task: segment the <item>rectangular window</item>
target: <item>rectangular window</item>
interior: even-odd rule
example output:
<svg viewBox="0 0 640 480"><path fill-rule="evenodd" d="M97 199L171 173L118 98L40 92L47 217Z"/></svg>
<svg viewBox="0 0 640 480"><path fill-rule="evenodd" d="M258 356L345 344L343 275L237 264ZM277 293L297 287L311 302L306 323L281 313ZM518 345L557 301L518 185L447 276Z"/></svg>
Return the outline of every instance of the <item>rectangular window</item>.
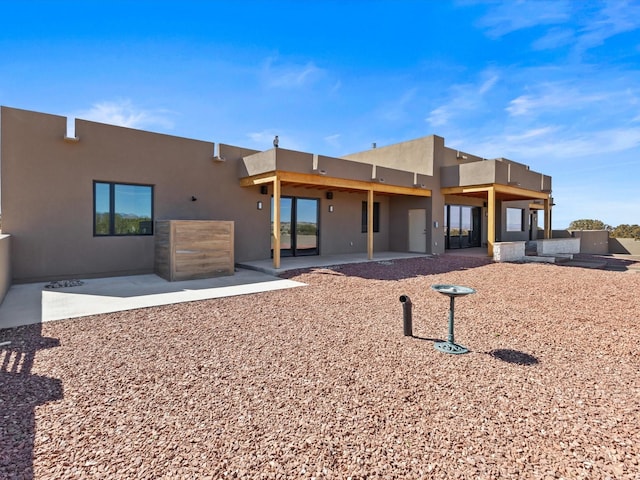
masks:
<svg viewBox="0 0 640 480"><path fill-rule="evenodd" d="M506 209L507 222L507 226L506 230L509 232L520 232L524 231L524 209L510 208Z"/></svg>
<svg viewBox="0 0 640 480"><path fill-rule="evenodd" d="M373 232L379 232L379 216L380 206L379 202L373 202ZM367 202L363 200L362 205L362 230L361 228L362 233L367 233L368 229L367 230L368 224L368 211Z"/></svg>
<svg viewBox="0 0 640 480"><path fill-rule="evenodd" d="M153 186L145 185L125 184L94 181L94 236L153 235Z"/></svg>

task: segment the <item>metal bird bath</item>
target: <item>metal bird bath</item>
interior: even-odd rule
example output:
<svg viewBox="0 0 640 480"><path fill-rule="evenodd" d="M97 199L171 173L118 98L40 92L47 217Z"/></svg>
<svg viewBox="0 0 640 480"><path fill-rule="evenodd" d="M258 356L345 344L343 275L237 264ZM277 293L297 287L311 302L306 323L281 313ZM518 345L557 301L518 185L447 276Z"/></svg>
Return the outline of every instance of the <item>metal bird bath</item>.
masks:
<svg viewBox="0 0 640 480"><path fill-rule="evenodd" d="M430 286L432 289L450 298L450 302L448 332L448 338L446 342L438 342L433 346L438 350L444 353L455 354L461 354L468 353L469 350L465 347L455 343L454 334L454 306L455 298L475 293L474 289L468 287L444 284L438 284Z"/></svg>

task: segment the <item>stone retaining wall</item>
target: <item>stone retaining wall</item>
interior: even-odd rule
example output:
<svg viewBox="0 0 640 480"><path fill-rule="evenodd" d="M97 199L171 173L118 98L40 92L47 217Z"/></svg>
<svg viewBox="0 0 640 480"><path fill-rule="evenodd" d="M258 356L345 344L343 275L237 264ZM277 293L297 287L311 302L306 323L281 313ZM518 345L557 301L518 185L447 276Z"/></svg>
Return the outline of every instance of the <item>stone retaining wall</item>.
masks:
<svg viewBox="0 0 640 480"><path fill-rule="evenodd" d="M537 240L537 251L538 255L570 254L576 254L580 253L580 238L562 238L560 239L547 239Z"/></svg>
<svg viewBox="0 0 640 480"><path fill-rule="evenodd" d="M525 256L525 241L516 241L514 242L495 242L493 250L493 259L497 262L509 262L522 261Z"/></svg>

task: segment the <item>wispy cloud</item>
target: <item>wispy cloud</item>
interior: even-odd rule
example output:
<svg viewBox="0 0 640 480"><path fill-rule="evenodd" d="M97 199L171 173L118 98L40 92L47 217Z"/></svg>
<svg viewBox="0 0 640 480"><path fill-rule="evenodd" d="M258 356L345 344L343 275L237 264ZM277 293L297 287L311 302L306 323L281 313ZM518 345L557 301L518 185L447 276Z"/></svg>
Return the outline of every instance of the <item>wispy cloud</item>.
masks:
<svg viewBox="0 0 640 480"><path fill-rule="evenodd" d="M455 118L471 112L477 112L482 110L485 102L483 97L489 93L500 80L500 75L495 71L490 69L480 73L477 83L460 84L451 86L448 93L448 101L430 111L425 120L433 127L439 127L447 125Z"/></svg>
<svg viewBox="0 0 640 480"><path fill-rule="evenodd" d="M605 7L601 11L596 11L592 18L586 18L583 24L583 28L578 37L576 47L580 52L603 44L606 39L621 33L631 31L640 28L640 4L636 2L613 0L605 3Z"/></svg>
<svg viewBox="0 0 640 480"><path fill-rule="evenodd" d="M640 4L635 1L627 1L613 0L597 2L565 1L555 0L543 1L521 0L514 2L502 2L490 9L487 14L477 22L478 26L485 29L488 36L492 38L499 38L515 31L537 27L549 28L530 44L534 50L555 49L572 45L574 53L580 55L590 49L601 45L610 37L640 28Z"/></svg>
<svg viewBox="0 0 640 480"><path fill-rule="evenodd" d="M278 64L275 58L271 57L266 60L262 71L262 75L264 83L270 88L279 88L284 89L299 88L314 82L324 75L324 71L312 62L300 65L296 64Z"/></svg>
<svg viewBox="0 0 640 480"><path fill-rule="evenodd" d="M172 129L174 125L172 120L169 117L169 112L161 109L153 110L143 109L135 106L130 99L114 101L105 101L93 104L90 109L77 112L73 116L83 119L114 125L131 128L148 128L158 126L167 129Z"/></svg>
<svg viewBox="0 0 640 480"><path fill-rule="evenodd" d="M608 92L581 92L581 87L573 86L568 86L563 83L551 83L545 82L529 88L532 93L521 95L510 101L506 111L512 116L518 116L531 115L546 111L552 111L557 112L562 108L565 113L567 109L574 110L584 110L596 103L606 101L612 94ZM582 88L589 88L589 85L584 85Z"/></svg>
<svg viewBox="0 0 640 480"><path fill-rule="evenodd" d="M334 148L341 148L341 144L340 139L341 141L341 135L339 134L335 134L324 137L325 142L329 145Z"/></svg>
<svg viewBox="0 0 640 480"><path fill-rule="evenodd" d="M640 128L615 128L589 132L583 131L575 132L566 127L554 125L534 129L512 134L496 135L487 137L475 144L474 150L488 157L504 156L519 161L534 161L539 165L550 160L557 159L570 162L574 159L610 154L640 147Z"/></svg>
<svg viewBox="0 0 640 480"><path fill-rule="evenodd" d="M540 1L531 1L521 0L514 2L501 2L486 15L478 21L478 26L487 30L487 35L493 38L497 38L518 30L543 25L556 25L571 19L571 2L558 0Z"/></svg>
<svg viewBox="0 0 640 480"><path fill-rule="evenodd" d="M384 104L380 109L379 117L380 117L386 121L393 122L398 122L408 118L407 107L411 106L414 102L418 92L418 88L410 88L400 95L400 97L391 102Z"/></svg>

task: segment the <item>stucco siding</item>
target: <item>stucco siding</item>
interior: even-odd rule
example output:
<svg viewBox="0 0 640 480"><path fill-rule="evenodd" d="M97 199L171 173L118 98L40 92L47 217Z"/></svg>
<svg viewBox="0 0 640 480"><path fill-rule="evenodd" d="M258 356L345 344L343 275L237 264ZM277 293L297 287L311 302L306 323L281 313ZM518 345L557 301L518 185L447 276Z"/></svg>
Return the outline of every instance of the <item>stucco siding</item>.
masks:
<svg viewBox="0 0 640 480"><path fill-rule="evenodd" d="M239 187L236 161L216 162L212 160L214 147L212 143L78 120L76 126L77 143L68 143L63 140L66 130L66 117L2 108L2 177L12 179L2 187L3 230L14 236L13 261L13 277L17 282L73 276L95 276L146 273L153 272L154 255L153 236L93 237L93 181L154 185L154 216L156 220L183 219L212 220L247 219L236 230L236 257L239 261L266 257L269 251L268 237L263 243L255 240L255 229L269 229L269 218L255 208L260 192Z"/></svg>

